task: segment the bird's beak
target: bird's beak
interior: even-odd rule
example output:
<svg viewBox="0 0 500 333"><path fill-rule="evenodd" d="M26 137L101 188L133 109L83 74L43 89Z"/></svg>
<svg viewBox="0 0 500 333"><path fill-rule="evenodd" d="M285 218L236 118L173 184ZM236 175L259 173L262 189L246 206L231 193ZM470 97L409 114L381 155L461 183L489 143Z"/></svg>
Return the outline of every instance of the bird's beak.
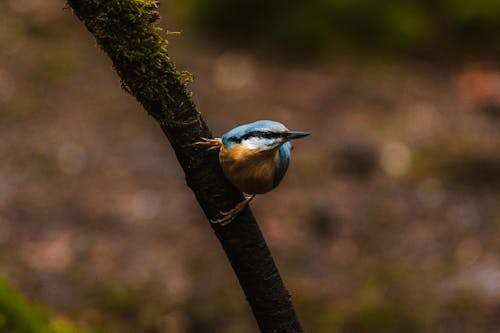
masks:
<svg viewBox="0 0 500 333"><path fill-rule="evenodd" d="M286 138L289 140L297 139L310 135L310 133L308 132L298 132L290 131L289 133L288 131Z"/></svg>

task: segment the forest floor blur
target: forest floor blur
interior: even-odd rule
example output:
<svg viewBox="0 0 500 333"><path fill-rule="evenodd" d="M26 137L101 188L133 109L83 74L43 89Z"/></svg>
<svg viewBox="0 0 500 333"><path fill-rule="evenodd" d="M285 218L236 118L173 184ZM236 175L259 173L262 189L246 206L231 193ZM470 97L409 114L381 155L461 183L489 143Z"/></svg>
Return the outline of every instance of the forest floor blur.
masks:
<svg viewBox="0 0 500 333"><path fill-rule="evenodd" d="M171 54L180 69L187 69L196 77L191 85L197 105L216 136L239 124L260 119L278 120L295 130L311 131L311 136L295 144L290 170L279 188L252 201L253 209L308 332L491 332L500 326L500 204L500 73L491 65L479 63L445 67L420 62L344 61L327 60L301 65L265 61L245 52L179 35L170 37ZM33 1L36 7L25 8L12 1L0 4L0 44L0 79L0 271L30 300L89 327L108 327L115 332L255 332L256 326L226 258L186 183L171 148L157 125L121 87L117 75L82 24L58 3Z"/></svg>

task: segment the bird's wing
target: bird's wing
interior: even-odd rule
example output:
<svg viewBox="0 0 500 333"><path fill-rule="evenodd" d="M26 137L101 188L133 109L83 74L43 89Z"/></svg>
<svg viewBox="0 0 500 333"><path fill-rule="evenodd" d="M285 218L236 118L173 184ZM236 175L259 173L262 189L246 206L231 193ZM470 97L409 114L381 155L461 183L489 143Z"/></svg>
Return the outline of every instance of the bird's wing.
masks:
<svg viewBox="0 0 500 333"><path fill-rule="evenodd" d="M275 188L279 183L280 183L284 176L288 168L290 159L290 152L292 148L292 144L288 142L287 142L280 147L278 151L278 162L276 166L274 180L273 184Z"/></svg>

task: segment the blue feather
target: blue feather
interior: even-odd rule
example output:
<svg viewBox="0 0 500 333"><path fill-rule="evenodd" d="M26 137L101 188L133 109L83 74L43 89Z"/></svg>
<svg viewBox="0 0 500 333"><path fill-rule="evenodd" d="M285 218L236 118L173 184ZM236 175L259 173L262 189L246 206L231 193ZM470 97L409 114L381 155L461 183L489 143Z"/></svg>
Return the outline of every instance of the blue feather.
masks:
<svg viewBox="0 0 500 333"><path fill-rule="evenodd" d="M278 122L269 120L260 120L255 122L238 126L226 133L222 137L222 141L224 145L229 148L236 143L238 143L233 140L243 137L244 135L253 131L265 130L269 131L285 131L286 127L282 124Z"/></svg>
<svg viewBox="0 0 500 333"><path fill-rule="evenodd" d="M278 151L279 154L278 161L275 171L274 181L273 182L273 186L276 187L280 183L284 176L288 168L290 159L290 154L292 147L293 147L291 143L287 142L281 146Z"/></svg>

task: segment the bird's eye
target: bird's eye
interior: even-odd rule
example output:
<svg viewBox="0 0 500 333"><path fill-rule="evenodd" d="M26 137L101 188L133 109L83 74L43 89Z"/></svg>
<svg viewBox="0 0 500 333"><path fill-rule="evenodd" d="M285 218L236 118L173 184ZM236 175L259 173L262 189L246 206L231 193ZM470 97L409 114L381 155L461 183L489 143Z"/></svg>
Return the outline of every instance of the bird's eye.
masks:
<svg viewBox="0 0 500 333"><path fill-rule="evenodd" d="M273 137L273 133L268 131L264 131L266 132L263 132L263 137L269 139Z"/></svg>

